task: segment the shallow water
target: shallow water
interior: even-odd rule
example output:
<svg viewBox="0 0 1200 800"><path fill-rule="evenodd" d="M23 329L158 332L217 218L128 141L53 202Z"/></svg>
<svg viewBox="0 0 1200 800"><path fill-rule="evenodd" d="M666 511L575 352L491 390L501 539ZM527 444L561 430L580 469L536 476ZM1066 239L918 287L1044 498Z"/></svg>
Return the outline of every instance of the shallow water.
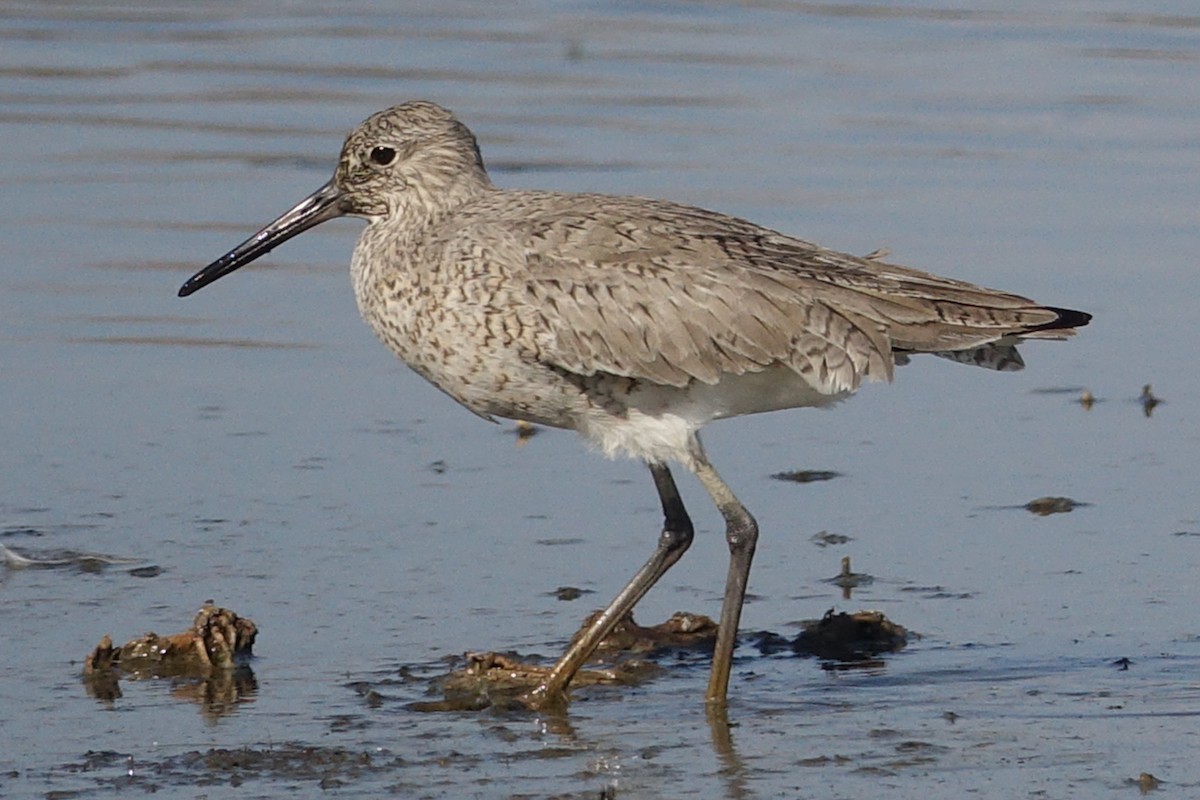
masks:
<svg viewBox="0 0 1200 800"><path fill-rule="evenodd" d="M1200 678L1198 469L1196 271L1200 18L1187 3L1010 4L987 12L926 4L588 4L386 3L178 4L7 3L0 15L0 544L33 559L84 553L138 562L1 569L0 794L89 797L160 789L178 797L306 795L464 797L792 797L1132 796L1140 772L1153 773L1171 797L1196 793ZM689 659L637 690L585 692L563 722L532 715L414 713L429 678L465 649L511 649L553 657L589 609L606 601L649 553L660 521L652 486L640 465L602 460L567 433L543 432L518 449L512 429L482 424L397 364L358 321L345 274L357 224L326 225L187 301L174 297L182 280L326 180L345 131L375 109L419 96L453 107L475 131L498 184L665 196L730 212L855 253L887 246L895 260L1097 314L1075 342L1027 345L1025 372L1004 375L921 359L831 412L797 411L719 423L705 437L712 457L764 529L744 627L786 633L829 608L877 608L924 636L874 670L825 671L817 662L739 649L727 729L704 719L705 661ZM78 678L81 659L105 632L120 640L181 629L208 597L253 618L261 629L253 690L219 714L167 682L127 682L111 704L89 698ZM682 486L700 533L691 553L640 606L639 621L657 622L679 608L716 616L726 563L719 518L693 483ZM828 583L846 554L877 579L847 601ZM1089 504L1040 518L1019 507L1047 494ZM785 470L836 470L836 479L801 485L769 478ZM1146 382L1165 400L1148 419L1135 399ZM550 596L563 584L596 591L572 603ZM821 548L810 537L824 530L852 540ZM1074 401L1085 386L1102 400L1087 411Z"/></svg>

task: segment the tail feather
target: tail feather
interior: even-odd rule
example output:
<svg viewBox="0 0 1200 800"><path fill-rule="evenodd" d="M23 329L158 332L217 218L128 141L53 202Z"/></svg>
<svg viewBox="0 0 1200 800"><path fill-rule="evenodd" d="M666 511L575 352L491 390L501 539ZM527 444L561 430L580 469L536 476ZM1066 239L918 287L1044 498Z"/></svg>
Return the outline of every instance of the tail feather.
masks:
<svg viewBox="0 0 1200 800"><path fill-rule="evenodd" d="M1042 332L1058 331L1060 335L1072 335L1075 328L1086 326L1092 318L1091 314L1076 310L1053 307L1045 307L1050 311L1054 312L1059 316L1056 320L1036 327L1018 335L1025 336Z"/></svg>
<svg viewBox="0 0 1200 800"><path fill-rule="evenodd" d="M1019 342L1029 339L1063 339L1075 334L1077 328L1086 326L1092 318L1087 312L1045 306L1042 310L1054 312L1058 318L1029 328L1014 330L995 340L981 344L975 343L961 348L925 351L933 355L959 363L999 371L1018 371L1024 368L1024 362L1017 349ZM908 362L908 355L911 351L900 349L895 352L896 363L902 365Z"/></svg>

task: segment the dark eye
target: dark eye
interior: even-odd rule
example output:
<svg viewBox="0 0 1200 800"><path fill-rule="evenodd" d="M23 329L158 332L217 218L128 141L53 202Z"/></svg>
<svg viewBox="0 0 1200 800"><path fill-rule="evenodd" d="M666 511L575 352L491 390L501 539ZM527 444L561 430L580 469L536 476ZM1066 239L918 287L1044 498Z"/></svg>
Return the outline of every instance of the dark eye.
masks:
<svg viewBox="0 0 1200 800"><path fill-rule="evenodd" d="M371 161L378 165L385 166L389 165L395 160L397 153L396 149L388 146L377 146L372 148L369 157Z"/></svg>

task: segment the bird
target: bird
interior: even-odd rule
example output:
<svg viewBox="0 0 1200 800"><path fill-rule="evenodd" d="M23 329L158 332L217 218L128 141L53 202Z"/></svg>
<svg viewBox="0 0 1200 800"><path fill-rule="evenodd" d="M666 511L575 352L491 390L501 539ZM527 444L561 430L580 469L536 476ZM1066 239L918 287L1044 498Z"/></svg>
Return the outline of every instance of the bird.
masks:
<svg viewBox="0 0 1200 800"><path fill-rule="evenodd" d="M856 258L739 218L670 201L630 196L505 189L492 184L475 135L451 111L430 101L409 101L372 114L347 135L332 178L268 225L185 281L177 294L184 297L252 262L301 232L340 216L367 221L351 257L350 272L358 310L376 335L409 367L474 414L492 422L498 417L576 431L605 454L631 456L647 465L661 504L663 524L652 554L607 607L585 628L524 701L534 709L565 708L569 683L599 643L688 549L695 535L670 467L680 465L696 477L724 519L729 563L705 700L708 708L726 709L739 622L759 533L756 520L713 467L699 438L700 427L715 420L783 409L834 405L868 381L891 381L894 366L921 352L1000 371L1024 366L1015 346L1024 339L1064 339L1089 322L1091 315L890 263L886 251Z"/></svg>

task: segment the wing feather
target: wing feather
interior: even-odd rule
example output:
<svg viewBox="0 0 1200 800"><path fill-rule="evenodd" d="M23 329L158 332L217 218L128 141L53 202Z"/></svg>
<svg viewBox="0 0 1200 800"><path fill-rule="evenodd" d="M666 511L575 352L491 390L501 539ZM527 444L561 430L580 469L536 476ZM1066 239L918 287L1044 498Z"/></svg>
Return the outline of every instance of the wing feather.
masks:
<svg viewBox="0 0 1200 800"><path fill-rule="evenodd" d="M740 375L783 365L805 378L816 390L829 394L856 389L864 379L890 379L893 366L907 352L960 353L963 363L993 362L1019 368L1019 357L1010 347L1024 337L1066 336L1089 319L1086 314L1041 306L1023 297L941 277L882 260L882 255L866 259L826 249L736 218L672 203L641 198L506 191L492 208L485 199L455 217L460 242L487 240L506 252L492 266L506 271L507 301L519 305L519 317L535 328L533 356L552 367L584 376L604 373L678 387L694 382L716 384L724 374Z"/></svg>

